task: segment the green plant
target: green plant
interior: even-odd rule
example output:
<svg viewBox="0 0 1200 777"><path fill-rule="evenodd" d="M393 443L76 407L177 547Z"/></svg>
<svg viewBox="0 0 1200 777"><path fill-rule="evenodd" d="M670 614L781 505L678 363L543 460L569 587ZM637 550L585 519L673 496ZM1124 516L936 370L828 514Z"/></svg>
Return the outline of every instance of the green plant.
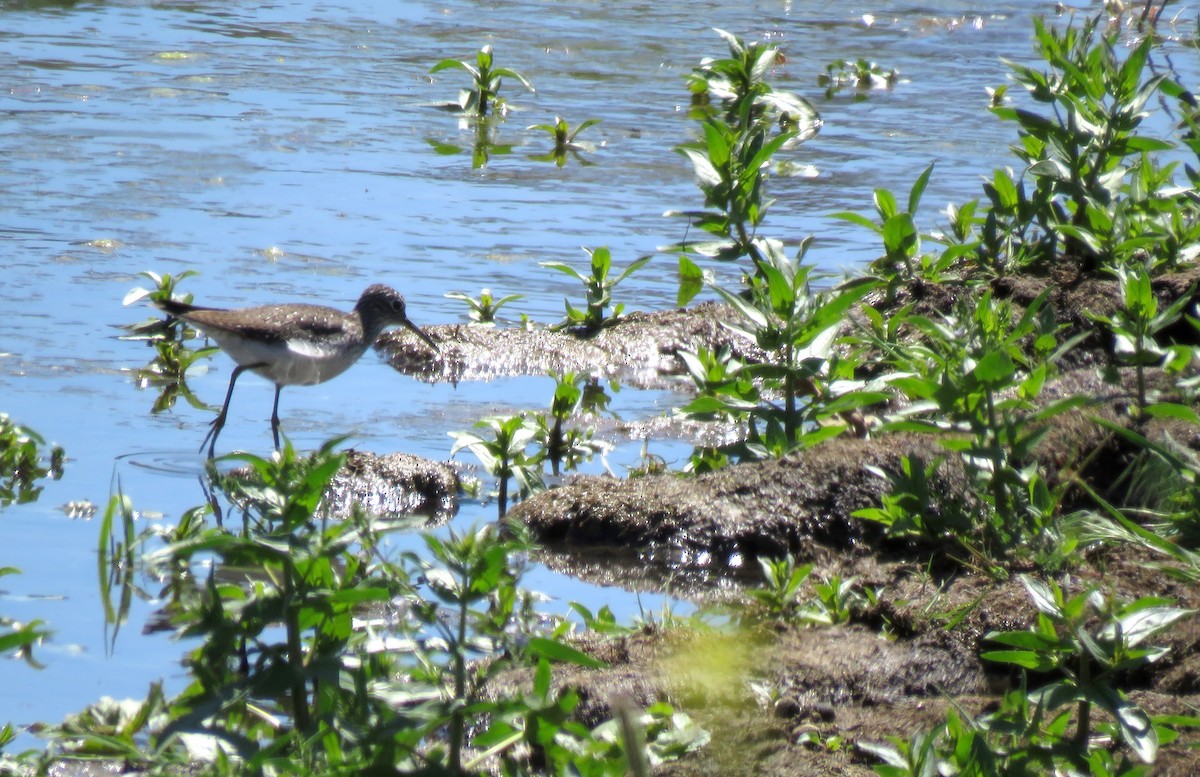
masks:
<svg viewBox="0 0 1200 777"><path fill-rule="evenodd" d="M1029 702L1036 706L1038 717L1046 716L1050 726L1065 738L1062 725L1074 707L1076 727L1068 757L1080 767L1087 763L1093 729L1101 730L1124 742L1144 764L1154 762L1159 741L1156 728L1149 715L1114 685L1121 674L1143 667L1161 658L1168 648L1147 646L1146 642L1194 611L1169 606L1169 600L1148 596L1123 604L1090 589L1069 597L1056 585L1024 576L1020 577L1038 611L1036 624L1028 631L989 632L984 638L1005 648L982 653L982 659L1013 665L1025 672L1049 673L1059 678L1028 693ZM1104 722L1097 721L1093 711L1102 709L1110 718Z"/></svg>
<svg viewBox="0 0 1200 777"><path fill-rule="evenodd" d="M678 351L677 356L683 363L697 393L697 397L686 406L682 412L696 419L710 421L740 421L758 407L762 395L754 379L753 371L746 362L733 357L727 345L715 352L702 346L696 352Z"/></svg>
<svg viewBox="0 0 1200 777"><path fill-rule="evenodd" d="M769 618L786 619L798 614L803 605L801 593L804 584L811 574L813 567L811 563L797 566L793 557L789 554L783 558L774 558L760 557L758 561L766 585L761 588L750 589L748 593Z"/></svg>
<svg viewBox="0 0 1200 777"><path fill-rule="evenodd" d="M1139 133L1148 100L1159 90L1178 96L1184 91L1161 74L1142 79L1152 43L1148 37L1124 56L1117 55L1118 32L1098 33L1100 16L1077 27L1070 25L1059 32L1035 18L1035 34L1039 53L1049 70L1008 62L1015 81L1026 89L1033 100L1048 107L1049 114L1004 105L990 109L1000 118L1018 123L1021 141L1014 148L1033 184L1027 215L1040 231L1038 258L1049 259L1059 238L1067 255L1077 257L1087 270L1124 264L1136 251L1148 250L1158 255L1154 262L1176 262L1178 246L1159 245L1169 201L1183 207L1189 219L1195 221L1195 198L1167 193L1169 173L1157 170L1145 155L1173 147L1171 143Z"/></svg>
<svg viewBox="0 0 1200 777"><path fill-rule="evenodd" d="M498 497L497 501L499 517L503 517L507 510L509 478L516 478L520 495L528 495L543 488L540 461L537 457L528 455L525 450L534 439L537 429L523 413L507 417L494 417L481 420L474 425L478 429L491 430L493 436L489 439L470 431L451 432L455 442L451 451L451 457L465 448L474 454L486 470L498 479Z"/></svg>
<svg viewBox="0 0 1200 777"><path fill-rule="evenodd" d="M852 512L853 517L874 521L884 526L889 537L946 538L958 533L967 533L972 529L969 511L945 496L933 497L942 490L932 487L945 457L936 457L928 465L919 455L901 457L898 471L887 471L874 465L867 465L868 471L889 481L889 488L883 496L879 507L865 508Z"/></svg>
<svg viewBox="0 0 1200 777"><path fill-rule="evenodd" d="M834 60L826 65L824 74L818 76L818 84L826 88L825 97L830 98L844 87L850 87L860 93L875 88L892 88L900 77L898 72L895 68L885 71L880 64L861 58L851 61L843 59Z"/></svg>
<svg viewBox="0 0 1200 777"><path fill-rule="evenodd" d="M810 102L790 92L774 89L766 79L767 73L782 59L778 47L759 41L748 44L742 39L726 31L714 28L715 32L726 42L730 56L722 58L706 58L686 77L687 87L692 95L693 115L700 118L719 117L728 124L739 124L744 130L756 125L774 122L786 130L799 132L804 139L815 135L820 125L819 115Z"/></svg>
<svg viewBox="0 0 1200 777"><path fill-rule="evenodd" d="M1194 288L1181 296L1160 312L1148 271L1140 263L1131 263L1114 268L1124 306L1109 316L1088 312L1090 318L1109 327L1114 337L1113 354L1116 360L1134 366L1136 378L1136 417L1139 421L1146 420L1145 412L1149 402L1145 377L1146 368L1162 364L1166 360L1182 359L1184 365L1191 361L1192 355L1190 349L1167 349L1159 345L1155 337L1181 318L1184 308L1192 301Z"/></svg>
<svg viewBox="0 0 1200 777"><path fill-rule="evenodd" d="M584 286L586 294L586 310L579 310L572 306L569 300L565 300L566 318L552 328L559 329L577 326L591 332L616 323L624 308L623 304L616 304L610 317L604 312L612 303L612 291L621 282L648 262L651 257L642 257L632 262L615 278L608 278L612 267L612 256L607 246L595 249L584 249L590 256L590 275L586 276L571 266L561 262L540 262L541 266L557 270L574 278Z"/></svg>
<svg viewBox="0 0 1200 777"><path fill-rule="evenodd" d="M127 307L144 299L154 302L174 299L186 303L191 303L193 298L192 293L180 294L177 288L180 283L190 277L198 275L197 271L187 270L173 276L167 273L160 274L153 271L144 271L137 274L155 284L152 289L136 287L128 292L121 303ZM141 323L123 327L129 334L123 335L121 339L130 339L182 341L194 337L196 333L188 331L186 322L170 316L164 318L155 316Z"/></svg>
<svg viewBox="0 0 1200 777"><path fill-rule="evenodd" d="M1169 437L1161 442L1152 441L1136 431L1104 419L1098 419L1098 423L1141 451L1115 485L1126 488L1124 508L1118 508L1085 481L1077 477L1073 481L1100 509L1078 515L1072 526L1083 542L1127 543L1140 546L1171 560L1172 564L1152 564L1165 574L1191 582L1200 581L1200 477L1200 457ZM1171 406L1151 405L1147 409L1151 415ZM1192 423L1200 423L1200 418L1189 408L1184 409L1192 414Z"/></svg>
<svg viewBox="0 0 1200 777"><path fill-rule="evenodd" d="M36 500L44 487L36 483L47 477L57 480L62 477L65 451L57 445L50 447L48 461L44 457L45 440L34 431L13 422L7 414L0 412L0 508L16 503L23 504Z"/></svg>
<svg viewBox="0 0 1200 777"><path fill-rule="evenodd" d="M867 599L863 592L855 587L856 578L852 577L844 579L838 575L834 575L814 584L815 597L804 617L806 621L823 625L836 625L848 622L856 611L865 606Z"/></svg>
<svg viewBox="0 0 1200 777"><path fill-rule="evenodd" d="M861 431L857 408L882 400L887 395L853 379L854 365L844 359L835 347L846 312L873 288L873 280L853 281L826 292L815 292L810 283L811 268L801 263L812 238L803 241L795 261L768 249L744 295L717 286L713 288L738 312L742 322L727 325L730 330L756 343L768 356L762 363L739 365L724 357L682 356L702 394L682 409L685 414L707 417L718 416L739 420L746 425L745 441L727 450L746 458L776 457L796 448L813 445L852 426ZM767 399L779 393L782 407ZM825 423L840 418L842 423Z"/></svg>
<svg viewBox="0 0 1200 777"><path fill-rule="evenodd" d="M877 224L861 214L846 212L834 213L833 217L861 225L875 232L883 239L885 255L871 263L871 271L886 281L890 290L901 281L910 281L915 277L913 261L920 253L921 244L920 235L915 225L914 217L934 167L932 162L921 174L910 189L906 209L901 211L893 194L884 188L877 188L874 193L875 208L880 220Z"/></svg>
<svg viewBox="0 0 1200 777"><path fill-rule="evenodd" d="M557 477L563 464L567 471L572 471L582 462L588 460L597 452L603 449L601 443L593 441L594 429L590 427L566 427L567 423L583 410L585 394L583 387L591 380L589 373L566 372L555 377L556 384L549 415L539 413L533 418L536 425L535 439L542 449L538 456L550 460L553 475Z"/></svg>
<svg viewBox="0 0 1200 777"><path fill-rule="evenodd" d="M480 169L486 166L493 156L502 156L514 153L514 147L512 143L501 142L498 124L487 117L480 117L473 123L469 148L435 137L430 137L425 140L437 154L445 156L460 154L469 150L473 169ZM467 126L459 128L465 130Z"/></svg>
<svg viewBox="0 0 1200 777"><path fill-rule="evenodd" d="M813 584L813 598L802 598L802 591L812 572L813 564L797 565L789 553L783 558L760 557L758 560L766 586L747 590L756 607L747 613L753 619L798 620L805 623L825 626L846 623L855 611L862 608L868 599L854 587L855 578L842 579L838 574Z"/></svg>
<svg viewBox="0 0 1200 777"><path fill-rule="evenodd" d="M135 515L131 500L120 491L119 479L116 493L111 496L99 523L97 558L99 585L104 614L105 629L110 649L114 646L121 626L126 620L132 601L134 590L134 576L137 570L135 554L138 546L150 533L138 536L135 530ZM114 604L114 591L119 594Z"/></svg>
<svg viewBox="0 0 1200 777"><path fill-rule="evenodd" d="M155 387L158 391L151 409L151 413L159 413L172 408L181 395L193 408L213 410L196 396L186 382L186 374L195 364L210 357L220 349L216 346L207 346L193 350L180 342L166 339L155 339L151 342L156 354L150 362L134 371L134 377L138 388Z"/></svg>
<svg viewBox="0 0 1200 777"><path fill-rule="evenodd" d="M683 279L698 277L699 271L688 253L728 261L749 257L759 264L770 241L756 234L772 202L765 193L772 157L789 143L799 142L815 135L822 122L812 104L792 93L773 89L765 77L780 56L777 48L760 42L748 44L726 31L715 30L728 44L730 57L704 60L687 79L693 96L694 114L701 122L703 139L681 145L676 149L691 163L707 210L674 212L667 214L681 216L714 238L710 242L674 246L680 253L680 268ZM701 287L693 282L682 283L677 304L684 305Z"/></svg>
<svg viewBox="0 0 1200 777"><path fill-rule="evenodd" d="M470 309L469 318L473 324L494 325L499 308L516 300L524 298L523 294L514 294L495 299L489 288L483 288L477 300L461 292L448 292L444 294L445 298L459 300L467 304Z"/></svg>
<svg viewBox="0 0 1200 777"><path fill-rule="evenodd" d="M193 578L194 561L209 559L211 572L201 586L178 586L166 610L180 635L201 640L187 664L193 681L178 698L164 699L156 685L145 702L100 707L49 734L76 752L102 753L156 766L207 759L218 774L278 772L309 774L464 774L486 769L506 774L569 773L618 777L641 762L658 763L702 746L707 736L685 716L659 704L642 713L616 704L620 735L608 724L591 730L570 719L580 696L552 685L552 665L567 662L591 668L603 665L566 642L570 624L535 611L536 595L518 587L531 544L519 525L491 526L423 538L426 550L402 553L398 564L386 557L383 534L402 525L354 515L347 521L325 521L319 504L342 460L333 440L308 457L297 457L289 445L269 460L246 455L226 458L247 463L247 469L216 477L244 517L241 532L198 526L178 530L168 546L146 557L153 574ZM497 678L524 667L534 670L533 692L502 695L492 688Z"/></svg>
<svg viewBox="0 0 1200 777"><path fill-rule="evenodd" d="M33 656L33 648L49 637L51 633L40 619L27 622L17 622L0 614L0 656L18 656L25 660L31 667L42 668ZM16 574L20 571L13 567L0 567L0 577Z"/></svg>
<svg viewBox="0 0 1200 777"><path fill-rule="evenodd" d="M531 92L535 91L529 80L522 74L509 68L495 67L492 45L485 45L477 52L474 63L468 60L443 59L433 66L429 72L433 74L447 69L455 68L463 70L471 76L472 88L461 90L458 105L463 112L472 113L479 117L483 117L498 110L504 111L504 100L498 96L504 78L511 78L518 81Z"/></svg>
<svg viewBox="0 0 1200 777"><path fill-rule="evenodd" d="M118 758L129 764L174 763L179 766L183 760L174 756L169 750L148 745L148 735L154 725L161 725L168 712L168 705L160 683L152 683L144 700L129 699L119 700L105 698L66 718L60 723L46 728L42 735L54 740L63 751L63 755L84 758L91 756L112 760Z"/></svg>
<svg viewBox="0 0 1200 777"><path fill-rule="evenodd" d="M940 321L909 314L905 323L922 336L916 343L879 344L891 353L890 362L897 372L887 380L914 402L902 415L884 425L888 429L939 434L943 445L960 456L970 480L977 486L978 503L968 509L970 533L953 532L953 540L990 566L992 559L1031 552L1047 552L1063 540L1053 526L1062 487L1052 491L1033 464L1033 453L1047 431L1045 420L1086 403L1088 398L1074 395L1043 404L1035 403L1056 362L1074 344L1075 338L1059 345L1052 311L1044 308L1045 292L1018 315L1011 305L984 293L978 300L960 299L954 312ZM962 519L951 511L936 523L919 516L902 520L897 511L927 505L927 498L918 491L912 499L893 500L880 511L861 514L907 532L917 526L941 530L961 527ZM903 481L921 487L933 473L909 465Z"/></svg>
<svg viewBox="0 0 1200 777"><path fill-rule="evenodd" d="M356 635L351 626L355 606L387 600L393 592L364 577L364 561L349 548L364 537L356 521L327 522L320 513L323 494L346 457L333 449L340 441L335 438L307 457L298 457L289 442L271 459L245 454L231 455L226 460L245 462L249 470L220 477L219 483L244 516L244 530L236 535L217 526L170 544L150 556L150 562L171 569L185 568L200 555L215 557L215 568L251 568L257 572L247 580L220 579L211 573L202 589L173 602L168 611L179 635L204 640L191 655L193 682L172 704L172 723L163 730L164 737L175 731L193 731L219 737L241 752L245 745L231 731L253 737L272 731L262 713L284 717L298 734L311 737L332 714L337 701L325 683Z"/></svg>
<svg viewBox="0 0 1200 777"><path fill-rule="evenodd" d="M985 638L1001 645L1003 649L984 652L981 657L1016 668L1022 676L1018 686L1003 696L996 710L973 719L955 706L948 710L945 722L926 732L917 732L908 740L890 736L890 745L859 742L858 747L882 760L874 772L885 777L932 777L939 774L990 775L1063 773L1101 775L1142 775L1147 770L1102 743L1121 741L1141 764L1154 763L1159 744L1175 738L1177 728L1196 728L1200 719L1184 716L1149 717L1115 682L1163 656L1166 648L1145 646L1146 642L1192 612L1171 607L1166 599L1146 597L1122 605L1092 589L1068 598L1058 586L1021 576L1038 612L1035 626L1025 631L990 632ZM1055 677L1048 684L1029 690L1031 672Z"/></svg>
<svg viewBox="0 0 1200 777"><path fill-rule="evenodd" d="M193 349L186 345L188 341L197 337L198 333L179 317L153 317L142 323L125 326L127 333L120 339L145 341L154 348L155 354L149 363L133 372L138 388L155 387L159 391L151 411L157 413L172 408L181 394L195 408L208 408L192 392L186 383L186 374L198 361L208 358L219 350L215 345ZM182 281L197 274L189 270L174 276L147 271L138 274L154 282L154 289L136 288L128 293L122 302L126 306L145 299L155 302L175 299L189 304L193 298L191 294L179 294L177 287Z"/></svg>
<svg viewBox="0 0 1200 777"><path fill-rule="evenodd" d="M600 119L589 119L584 121L572 130L570 126L565 119L557 116L552 124L537 124L528 126L527 130L539 130L547 133L552 137L554 144L552 149L549 153L532 157L538 161L554 161L558 167L564 166L569 155L574 156L581 164L588 165L593 164L579 157L579 151L595 151L594 145L586 142L577 140L577 136L588 128L600 123Z"/></svg>
<svg viewBox="0 0 1200 777"><path fill-rule="evenodd" d="M568 606L570 610L579 616L582 626L586 631L598 634L621 635L629 634L635 631L633 627L619 623L609 605L603 605L594 613L586 606L578 602L570 602Z"/></svg>

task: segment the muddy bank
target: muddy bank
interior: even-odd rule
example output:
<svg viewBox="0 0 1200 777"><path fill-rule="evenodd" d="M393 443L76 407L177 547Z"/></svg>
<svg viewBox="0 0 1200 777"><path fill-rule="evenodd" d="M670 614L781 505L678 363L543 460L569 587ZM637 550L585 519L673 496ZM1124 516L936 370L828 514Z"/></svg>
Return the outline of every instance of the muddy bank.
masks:
<svg viewBox="0 0 1200 777"><path fill-rule="evenodd" d="M353 450L346 451L346 462L334 477L326 496L334 517L346 518L357 505L371 515L392 518L411 516L425 517L427 526L441 525L457 513L460 484L457 472L447 464L404 453L379 455Z"/></svg>
<svg viewBox="0 0 1200 777"><path fill-rule="evenodd" d="M895 433L863 440L845 435L782 458L735 465L691 478L668 472L623 480L603 476L579 476L513 507L509 514L524 523L551 549L565 553L582 546L623 547L636 552L640 560L673 573L681 568L740 569L760 556L779 557L789 553L799 558L820 560L833 555L881 553L903 558L911 549L901 544L884 542L877 525L851 517L855 511L878 506L890 483L879 472L898 473L902 457L917 457L927 463L940 456L945 459L930 487L936 505L970 500L961 460L947 451L936 435ZM1128 389L1104 382L1095 370L1076 370L1047 385L1045 399L1073 396L1090 396L1091 405L1051 418L1045 440L1038 453L1038 464L1052 486L1081 475L1106 494L1139 451L1128 441L1096 423L1100 417L1112 421L1127 417ZM1167 420L1151 422L1142 430L1150 439L1200 447L1200 430L1189 424ZM1067 490L1064 513L1083 505L1077 490Z"/></svg>
<svg viewBox="0 0 1200 777"><path fill-rule="evenodd" d="M886 743L889 735L907 739L944 721L948 708L973 716L995 709L1001 695L1017 685L1016 675L977 656L989 646L984 637L990 631L1028 628L1035 615L1023 586L1015 579L1002 582L967 573L931 578L919 564L880 564L866 556L844 566L864 573L863 583L883 588L880 604L865 612L857 625L815 628L767 624L731 632L649 627L634 634L606 639L587 637L579 645L609 666L595 671L561 667L555 673L556 686L575 688L583 700L577 715L592 725L611 717L611 705L627 698L640 706L665 700L709 730L713 740L704 750L655 772L666 775L814 777L821 775L870 775L878 759L857 747L858 743ZM1154 642L1171 648L1151 672L1118 677L1132 699L1153 715L1192 715L1200 700L1200 620L1192 616ZM1194 585L1166 582L1147 555L1124 550L1091 552L1066 580L1073 590L1096 584L1132 599L1152 591L1176 598L1182 607L1200 607L1200 593ZM1152 774L1185 776L1200 773L1196 734L1185 733L1181 739L1162 748ZM508 689L528 687L529 676L507 677Z"/></svg>
<svg viewBox="0 0 1200 777"><path fill-rule="evenodd" d="M669 387L684 367L675 354L682 350L728 347L733 355L747 359L762 359L762 352L753 344L732 334L721 322L732 321L736 314L727 306L709 302L692 308L648 313L636 312L624 316L614 325L597 331L501 328L483 326L449 325L424 327L439 344L440 351L435 355L407 330L394 330L381 335L375 347L395 369L430 382L484 381L509 376L593 372L600 380L619 379L623 385L644 389Z"/></svg>

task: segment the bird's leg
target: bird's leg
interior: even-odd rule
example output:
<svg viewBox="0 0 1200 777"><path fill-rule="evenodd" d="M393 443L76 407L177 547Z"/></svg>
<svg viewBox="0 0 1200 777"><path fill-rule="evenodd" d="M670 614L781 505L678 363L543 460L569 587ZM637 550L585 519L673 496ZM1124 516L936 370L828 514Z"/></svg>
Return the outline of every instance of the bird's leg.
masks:
<svg viewBox="0 0 1200 777"><path fill-rule="evenodd" d="M276 450L280 450L279 420L278 413L279 400L282 388L282 384L276 384L276 389L275 393L272 417L272 431Z"/></svg>
<svg viewBox="0 0 1200 777"><path fill-rule="evenodd" d="M211 424L209 430L201 444L200 450L204 449L205 443L209 443L208 457L213 458L216 440L226 421L227 414L235 383L239 376L247 367L239 365L233 369L224 403L220 412Z"/></svg>

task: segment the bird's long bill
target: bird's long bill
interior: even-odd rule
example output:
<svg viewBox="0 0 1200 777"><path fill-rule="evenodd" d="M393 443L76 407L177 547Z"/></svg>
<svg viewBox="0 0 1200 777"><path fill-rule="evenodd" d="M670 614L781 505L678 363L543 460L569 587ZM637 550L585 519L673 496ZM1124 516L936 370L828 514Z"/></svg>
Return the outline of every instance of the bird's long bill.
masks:
<svg viewBox="0 0 1200 777"><path fill-rule="evenodd" d="M436 352L440 352L440 350L436 343L431 337L410 321L404 318L402 325L409 329L428 345Z"/></svg>

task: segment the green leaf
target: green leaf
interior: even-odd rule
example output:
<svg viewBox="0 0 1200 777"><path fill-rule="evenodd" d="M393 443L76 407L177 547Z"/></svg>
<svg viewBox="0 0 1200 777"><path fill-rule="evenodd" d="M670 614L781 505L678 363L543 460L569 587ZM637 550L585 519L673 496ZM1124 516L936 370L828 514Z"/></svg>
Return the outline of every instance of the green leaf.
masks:
<svg viewBox="0 0 1200 777"><path fill-rule="evenodd" d="M468 64L462 61L451 59L443 59L433 66L429 72L432 74L450 68L456 67L468 71L472 76L477 77L479 73Z"/></svg>
<svg viewBox="0 0 1200 777"><path fill-rule="evenodd" d="M676 150L686 157L692 164L695 176L701 189L706 191L719 186L724 182L721 175L705 153L697 149L686 147L681 147Z"/></svg>
<svg viewBox="0 0 1200 777"><path fill-rule="evenodd" d="M829 215L832 218L847 221L867 228L877 233L882 233L882 227L861 214L850 212L838 212Z"/></svg>
<svg viewBox="0 0 1200 777"><path fill-rule="evenodd" d="M1140 136L1136 136L1126 139L1125 144L1127 150L1133 153L1151 153L1170 150L1175 148L1175 144L1165 140Z"/></svg>
<svg viewBox="0 0 1200 777"><path fill-rule="evenodd" d="M530 654L558 662L569 663L588 668L603 668L608 667L606 663L558 641L544 637L531 637L526 646Z"/></svg>
<svg viewBox="0 0 1200 777"><path fill-rule="evenodd" d="M731 130L725 128L714 119L708 119L702 126L704 132L708 159L714 168L722 168L729 164L730 157L730 144L725 134Z"/></svg>
<svg viewBox="0 0 1200 777"><path fill-rule="evenodd" d="M337 590L326 595L329 602L339 603L358 604L363 602L386 601L392 597L387 588L354 588Z"/></svg>
<svg viewBox="0 0 1200 777"><path fill-rule="evenodd" d="M1184 617L1194 614L1194 610L1171 607L1159 606L1139 610L1119 618L1120 632L1127 646L1136 646L1146 639L1167 629ZM1100 637L1115 639L1118 632L1115 624L1107 623L1100 631Z"/></svg>
<svg viewBox="0 0 1200 777"><path fill-rule="evenodd" d="M1010 631L1008 632L991 632L985 635L985 639L990 642L994 642L1012 647L1023 648L1027 650L1049 650L1060 646L1060 640L1032 631Z"/></svg>
<svg viewBox="0 0 1200 777"><path fill-rule="evenodd" d="M1064 615L1054 591L1050 586L1027 575L1021 575L1020 579L1030 596L1037 609L1041 612L1053 618L1062 619Z"/></svg>
<svg viewBox="0 0 1200 777"><path fill-rule="evenodd" d="M915 214L919 205L920 200L927 186L936 163L930 163L914 183L909 196L907 209L909 214Z"/></svg>
<svg viewBox="0 0 1200 777"><path fill-rule="evenodd" d="M893 194L885 189L879 188L874 190L874 201L877 211L882 219L886 221L899 213L897 203Z"/></svg>
<svg viewBox="0 0 1200 777"><path fill-rule="evenodd" d="M731 292L719 286L711 287L719 294L743 316L747 319L756 330L765 330L768 326L768 320L765 314L739 294Z"/></svg>
<svg viewBox="0 0 1200 777"><path fill-rule="evenodd" d="M1103 251L1100 239L1092 232L1076 226L1068 224L1054 224L1053 229L1058 233L1078 240L1085 244L1089 251L1095 254L1099 254Z"/></svg>
<svg viewBox="0 0 1200 777"><path fill-rule="evenodd" d="M1188 422L1194 424L1200 425L1200 414L1190 406L1176 403L1154 403L1145 407L1144 412L1148 415L1155 418L1171 418Z"/></svg>
<svg viewBox="0 0 1200 777"><path fill-rule="evenodd" d="M684 307L698 294L703 287L704 281L704 274L699 266L683 253L679 255L679 288L676 303L678 307Z"/></svg>
<svg viewBox="0 0 1200 777"><path fill-rule="evenodd" d="M909 258L915 253L917 232L910 214L906 213L900 213L888 217L884 223L882 233L886 252L890 256L900 253Z"/></svg>
<svg viewBox="0 0 1200 777"><path fill-rule="evenodd" d="M509 68L497 68L492 70L493 77L509 77L518 80L528 91L536 93L536 91L531 82L522 74Z"/></svg>
<svg viewBox="0 0 1200 777"><path fill-rule="evenodd" d="M1006 171L997 168L990 184L985 184L985 191L990 188L989 196L994 200L994 205L1004 211L1010 211L1016 208L1019 202L1019 193L1015 183Z"/></svg>
<svg viewBox="0 0 1200 777"><path fill-rule="evenodd" d="M1015 365L1006 351L991 351L979 360L972 372L976 379L985 385L993 387L999 386L1010 382L1016 370Z"/></svg>
<svg viewBox="0 0 1200 777"><path fill-rule="evenodd" d="M766 143L755 155L748 164L741 176L741 181L744 183L761 174L761 169L784 144L796 137L797 133L793 132L779 134Z"/></svg>
<svg viewBox="0 0 1200 777"><path fill-rule="evenodd" d="M1015 665L1023 668L1041 672L1050 671L1058 666L1056 662L1041 654L1033 651L1016 650L985 651L979 656L985 660Z"/></svg>
<svg viewBox="0 0 1200 777"><path fill-rule="evenodd" d="M1128 99L1135 94L1141 79L1141 74L1150 51L1151 39L1147 37L1128 55L1120 70L1120 78L1117 85L1116 96L1123 101Z"/></svg>
<svg viewBox="0 0 1200 777"><path fill-rule="evenodd" d="M1118 691L1106 685L1098 685L1087 687L1086 698L1105 710L1117 720L1122 738L1143 763L1153 763L1156 758L1158 747L1158 738L1154 725L1145 711Z"/></svg>
<svg viewBox="0 0 1200 777"><path fill-rule="evenodd" d="M611 281L610 286L614 286L639 269L651 260L652 256L644 256L630 263L618 276L615 280Z"/></svg>
<svg viewBox="0 0 1200 777"><path fill-rule="evenodd" d="M550 262L539 262L540 266L559 271L567 274L573 277L579 281L586 284L590 280L572 267L562 262L552 261Z"/></svg>

